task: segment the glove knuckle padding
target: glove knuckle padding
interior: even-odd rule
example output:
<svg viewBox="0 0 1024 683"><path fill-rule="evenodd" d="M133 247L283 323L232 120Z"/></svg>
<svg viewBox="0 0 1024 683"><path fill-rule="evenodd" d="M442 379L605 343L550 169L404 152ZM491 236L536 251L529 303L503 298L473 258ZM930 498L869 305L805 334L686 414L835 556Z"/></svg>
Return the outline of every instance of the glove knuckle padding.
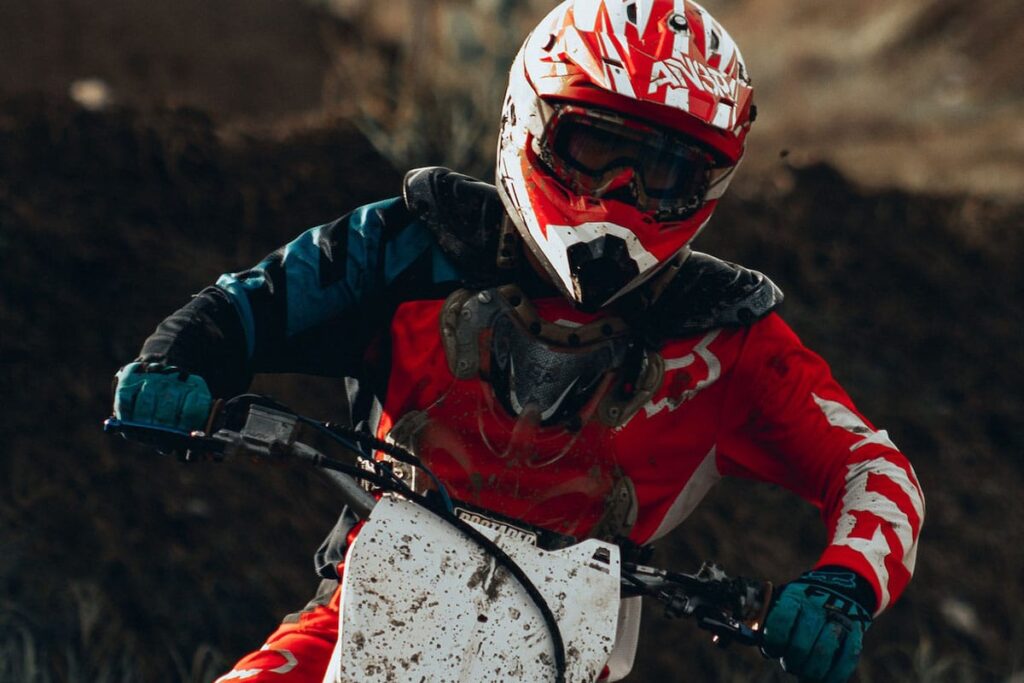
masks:
<svg viewBox="0 0 1024 683"><path fill-rule="evenodd" d="M184 387L172 380L162 378L151 382L153 386L153 392L156 402L154 417L158 422L168 424L178 424L181 412L181 404L186 396Z"/></svg>
<svg viewBox="0 0 1024 683"><path fill-rule="evenodd" d="M827 620L817 637L808 656L802 673L807 679L815 681L825 680L829 672L834 669L844 643L849 633L848 629L835 621Z"/></svg>
<svg viewBox="0 0 1024 683"><path fill-rule="evenodd" d="M190 424L200 424L205 421L210 408L210 397L209 392L205 390L205 386L199 386L203 380L192 374L188 379L189 391L186 395L182 406L181 421Z"/></svg>
<svg viewBox="0 0 1024 683"><path fill-rule="evenodd" d="M853 674L862 649L863 637L862 631L856 625L853 630L844 641L842 649L837 656L833 665L823 683L846 683Z"/></svg>
<svg viewBox="0 0 1024 683"><path fill-rule="evenodd" d="M863 635L870 624L870 614L854 596L852 590L840 590L836 587L852 589L857 585L851 572L847 583L843 574L835 575L834 571L830 577L827 572L810 572L785 587L766 619L764 635L765 649L771 655L781 657L784 668L808 683L845 683L853 673L861 651Z"/></svg>
<svg viewBox="0 0 1024 683"><path fill-rule="evenodd" d="M205 381L198 375L188 375L176 367L151 364L132 363L121 369L117 375L118 382L115 392L114 414L119 418L183 429L195 428L202 425L208 414L213 400Z"/></svg>
<svg viewBox="0 0 1024 683"><path fill-rule="evenodd" d="M784 590L768 615L766 621L764 629L764 645L767 651L774 656L780 656L784 654L800 610L800 602L794 593Z"/></svg>
<svg viewBox="0 0 1024 683"><path fill-rule="evenodd" d="M138 386L141 382L138 376L131 374L131 365L129 365L119 371L116 376L118 381L115 386L114 413L117 418L124 419L133 414L138 391Z"/></svg>
<svg viewBox="0 0 1024 683"><path fill-rule="evenodd" d="M150 381L146 380L139 383L136 393L133 410L130 418L141 421L150 422L158 420L157 412L158 408L158 393L154 388Z"/></svg>
<svg viewBox="0 0 1024 683"><path fill-rule="evenodd" d="M825 616L822 611L808 601L803 601L787 648L783 657L787 670L799 674L803 672L808 668L810 655L814 644L825 625Z"/></svg>

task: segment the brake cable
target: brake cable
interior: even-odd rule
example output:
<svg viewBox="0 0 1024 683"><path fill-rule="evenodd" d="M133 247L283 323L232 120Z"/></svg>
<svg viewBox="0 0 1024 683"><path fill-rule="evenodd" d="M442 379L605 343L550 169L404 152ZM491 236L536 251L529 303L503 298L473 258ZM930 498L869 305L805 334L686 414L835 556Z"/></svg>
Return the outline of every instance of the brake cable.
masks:
<svg viewBox="0 0 1024 683"><path fill-rule="evenodd" d="M396 460L422 470L432 481L447 511L453 513L454 507L447 489L440 480L420 459L407 449L397 444L380 439L371 434L359 430L330 423L323 423L313 419L296 415L298 420L333 438L340 443L347 445L345 439L361 443L390 456ZM360 449L352 449L361 459L370 460Z"/></svg>
<svg viewBox="0 0 1024 683"><path fill-rule="evenodd" d="M370 446L387 454L402 462L418 468L425 472L435 484L442 499L443 509L439 509L427 497L412 491L404 482L375 477L375 480L389 481L392 486L399 482L401 493L409 500L434 514L452 525L489 554L518 581L539 610L553 641L555 657L556 683L564 683L567 665L564 641L556 619L546 600L526 573L501 547L477 529L456 515L448 492L433 472L416 456L401 446L381 440L370 434L358 430L321 423L313 419L295 415L300 422L311 426L354 451L360 459L368 459L359 449L352 449L345 439L349 439ZM319 453L320 457L313 463L326 469L336 469L340 471L357 470L362 474L369 474L366 470L346 465ZM346 469L342 470L336 465L344 465Z"/></svg>
<svg viewBox="0 0 1024 683"><path fill-rule="evenodd" d="M263 412L256 417L269 418L270 433L259 434L256 443L244 437L249 421L240 431L224 430L234 438L211 436L111 418L104 423L104 431L119 433L126 438L132 433L139 441L158 448L167 447L171 450L196 449L226 456L232 447L271 457L291 456L325 470L333 470L370 483L382 490L399 493L409 501L436 515L456 528L490 555L518 581L539 610L553 641L556 683L565 683L567 665L564 641L556 619L546 600L526 573L499 545L455 514L451 499L442 483L422 461L406 449L362 431L323 423L297 414L280 404L253 394L245 394L232 399L223 406L230 409L240 400L255 398L248 406L250 421L255 407ZM380 473L375 462L352 442L368 446L424 471L436 485L441 499L440 508L424 495L416 493L390 471L385 475ZM372 471L331 458L300 442L291 440L292 434L275 431L282 426L282 416L311 427L352 451L358 459L371 462L376 469Z"/></svg>

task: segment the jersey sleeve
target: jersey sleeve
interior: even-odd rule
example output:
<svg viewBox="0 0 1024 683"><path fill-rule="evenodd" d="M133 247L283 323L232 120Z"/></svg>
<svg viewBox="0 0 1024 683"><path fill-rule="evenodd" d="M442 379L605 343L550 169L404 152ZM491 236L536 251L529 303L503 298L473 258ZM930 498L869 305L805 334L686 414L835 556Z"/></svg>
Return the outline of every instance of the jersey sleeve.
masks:
<svg viewBox="0 0 1024 683"><path fill-rule="evenodd" d="M816 566L845 566L867 579L875 591L877 614L898 598L913 574L918 540L925 510L923 494L912 466L884 431L875 428L858 410L833 377L825 361L805 347L780 317L773 313L750 327L733 371L725 406L726 426L718 442L718 468L723 475L743 476L770 482L790 489L819 508L829 531L829 543Z"/></svg>
<svg viewBox="0 0 1024 683"><path fill-rule="evenodd" d="M362 207L332 222L308 230L249 269L224 275L185 306L164 320L145 344L139 360L172 363L206 378L214 395L224 396L244 390L255 372L293 372L333 376L357 376L371 341L388 322L394 301L418 286L413 281L424 280L426 285L457 279L458 275L438 248L428 228L411 216L400 197Z"/></svg>

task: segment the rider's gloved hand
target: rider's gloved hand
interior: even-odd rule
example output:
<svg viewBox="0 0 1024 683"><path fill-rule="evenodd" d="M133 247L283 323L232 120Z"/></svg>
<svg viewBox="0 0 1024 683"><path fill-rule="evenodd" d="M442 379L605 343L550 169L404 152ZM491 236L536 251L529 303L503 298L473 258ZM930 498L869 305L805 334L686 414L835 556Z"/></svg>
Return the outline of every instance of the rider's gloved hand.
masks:
<svg viewBox="0 0 1024 683"><path fill-rule="evenodd" d="M783 588L768 614L764 624L763 649L770 656L780 658L785 670L795 675L802 681L817 683L845 683L853 674L862 649L863 635L870 625L875 596L867 581L856 573L842 567L824 567L804 574Z"/></svg>
<svg viewBox="0 0 1024 683"><path fill-rule="evenodd" d="M120 369L116 375L114 394L114 415L119 419L190 431L203 428L212 408L212 396L204 379L197 375L188 373L176 367L153 363L133 362Z"/></svg>

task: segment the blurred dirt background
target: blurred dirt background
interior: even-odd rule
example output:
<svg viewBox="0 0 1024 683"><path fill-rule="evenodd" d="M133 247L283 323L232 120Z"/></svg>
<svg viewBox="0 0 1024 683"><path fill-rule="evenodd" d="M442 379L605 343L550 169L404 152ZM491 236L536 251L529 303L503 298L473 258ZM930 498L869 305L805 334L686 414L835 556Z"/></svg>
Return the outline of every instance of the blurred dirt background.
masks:
<svg viewBox="0 0 1024 683"><path fill-rule="evenodd" d="M405 167L436 162L489 177L504 71L524 33L552 4L538 1L198 0L158 3L115 0L6 0L0 4L0 563L0 681L210 681L306 600L315 586L310 557L337 513L332 488L316 475L293 469L182 465L101 435L113 370L129 360L159 319L224 271L245 268L302 230L370 200L396 194ZM719 0L707 3L745 50L761 111L745 166L698 247L770 273L789 295L783 312L804 339L827 358L856 401L913 459L929 503L916 577L904 599L869 632L859 681L1024 682L1024 508L1018 500L1024 479L1024 346L1021 339L1024 251L1023 7L1014 0L867 0L857 4L806 0ZM781 490L730 480L718 488L688 523L658 549L657 562L686 569L712 557L732 571L785 581L811 564L825 537L815 512ZM650 608L634 680L782 681L786 678L752 652L715 650L689 623L666 623ZM257 387L325 419L338 411L335 380L279 377L260 379Z"/></svg>

